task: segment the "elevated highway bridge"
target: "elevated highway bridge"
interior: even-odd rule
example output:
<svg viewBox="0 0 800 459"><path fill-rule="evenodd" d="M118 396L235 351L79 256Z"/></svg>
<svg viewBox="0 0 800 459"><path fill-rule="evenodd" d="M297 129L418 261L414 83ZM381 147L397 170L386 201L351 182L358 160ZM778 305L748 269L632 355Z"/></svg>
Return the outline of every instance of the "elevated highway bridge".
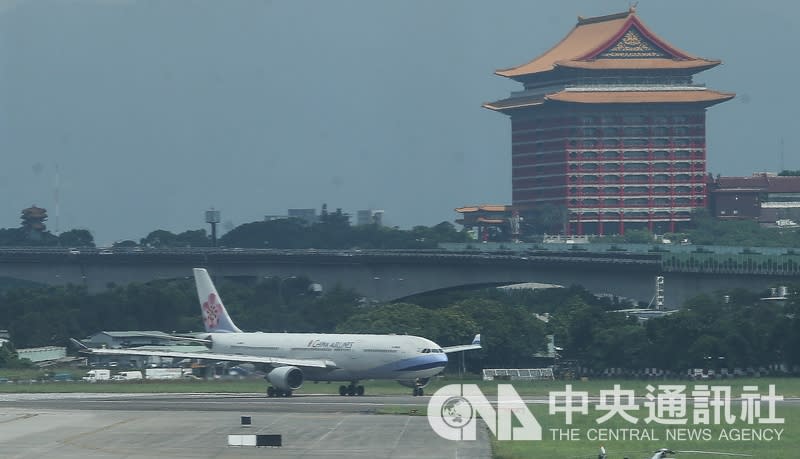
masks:
<svg viewBox="0 0 800 459"><path fill-rule="evenodd" d="M653 297L655 276L665 276L665 306L676 307L692 296L722 289L742 288L760 290L797 281L800 277L800 256L789 249L764 249L717 247L591 244L443 244L439 249L431 250L199 249L128 249L0 248L0 276L51 285L79 284L95 292L105 290L109 285L189 277L193 267L207 267L214 276L256 278L304 276L328 290L336 285L352 288L371 300L390 301L425 292L467 286L486 286L533 282L561 285L581 285L594 293L605 293L647 302Z"/></svg>

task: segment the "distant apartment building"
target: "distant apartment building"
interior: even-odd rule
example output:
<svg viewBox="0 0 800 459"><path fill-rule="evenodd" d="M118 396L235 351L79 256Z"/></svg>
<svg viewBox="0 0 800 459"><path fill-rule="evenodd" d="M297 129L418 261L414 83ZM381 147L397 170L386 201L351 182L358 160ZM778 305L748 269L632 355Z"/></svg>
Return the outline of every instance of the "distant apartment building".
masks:
<svg viewBox="0 0 800 459"><path fill-rule="evenodd" d="M281 215L265 215L264 220L267 221L283 220L289 218L296 218L301 220L305 222L310 225L318 222L318 218L316 213L316 209L311 208L309 209L288 209L287 214Z"/></svg>
<svg viewBox="0 0 800 459"><path fill-rule="evenodd" d="M297 218L304 221L310 225L316 223L318 220L317 216L316 209L312 208L298 208L294 209L288 209L287 213L289 218Z"/></svg>
<svg viewBox="0 0 800 459"><path fill-rule="evenodd" d="M366 225L375 224L379 226L383 226L383 220L384 210L375 210L369 209L367 210L358 210L356 214L356 224L360 226L361 225Z"/></svg>
<svg viewBox="0 0 800 459"><path fill-rule="evenodd" d="M748 177L718 177L709 184L709 209L714 217L725 220L736 219L746 219L755 220L764 225L773 226L792 226L792 222L800 222L800 176L781 176L771 173L758 172Z"/></svg>

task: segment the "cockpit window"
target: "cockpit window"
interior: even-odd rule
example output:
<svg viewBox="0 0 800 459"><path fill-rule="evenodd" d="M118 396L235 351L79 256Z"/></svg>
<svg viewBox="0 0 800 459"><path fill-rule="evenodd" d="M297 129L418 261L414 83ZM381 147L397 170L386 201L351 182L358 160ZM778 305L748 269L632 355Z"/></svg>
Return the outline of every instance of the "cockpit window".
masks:
<svg viewBox="0 0 800 459"><path fill-rule="evenodd" d="M442 349L438 348L426 348L419 351L422 353L443 353L444 351Z"/></svg>

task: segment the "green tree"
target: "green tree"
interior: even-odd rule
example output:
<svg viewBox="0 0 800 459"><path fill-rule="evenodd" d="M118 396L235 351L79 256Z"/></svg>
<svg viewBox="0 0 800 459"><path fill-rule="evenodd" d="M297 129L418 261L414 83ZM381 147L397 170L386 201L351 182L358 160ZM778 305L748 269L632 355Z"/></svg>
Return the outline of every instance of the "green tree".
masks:
<svg viewBox="0 0 800 459"><path fill-rule="evenodd" d="M0 346L0 368L25 368L31 366L31 362L26 359L19 359L18 355L12 344L9 342L3 342Z"/></svg>
<svg viewBox="0 0 800 459"><path fill-rule="evenodd" d="M161 248L174 247L176 243L176 236L174 233L164 230L155 230L148 234L145 238L141 239L140 244L144 246L156 248Z"/></svg>
<svg viewBox="0 0 800 459"><path fill-rule="evenodd" d="M92 235L90 231L85 229L74 229L61 233L58 238L59 244L65 247L95 247L95 243Z"/></svg>
<svg viewBox="0 0 800 459"><path fill-rule="evenodd" d="M219 241L221 245L232 247L263 248L305 248L312 247L312 239L308 225L302 220L293 218L247 223L235 228L221 237Z"/></svg>
<svg viewBox="0 0 800 459"><path fill-rule="evenodd" d="M177 234L175 238L174 244L179 247L211 247L212 242L205 229L200 229L198 230L190 230Z"/></svg>

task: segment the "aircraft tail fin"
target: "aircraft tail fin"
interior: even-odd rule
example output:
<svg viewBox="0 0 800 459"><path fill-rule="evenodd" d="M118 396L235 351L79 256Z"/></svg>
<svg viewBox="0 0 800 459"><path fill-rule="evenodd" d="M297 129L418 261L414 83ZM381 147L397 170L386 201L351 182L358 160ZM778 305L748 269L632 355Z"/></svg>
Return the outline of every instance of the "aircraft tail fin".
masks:
<svg viewBox="0 0 800 459"><path fill-rule="evenodd" d="M228 314L216 289L206 269L202 268L194 268L193 271L204 324L206 332L223 333L240 333L241 331L234 323Z"/></svg>

